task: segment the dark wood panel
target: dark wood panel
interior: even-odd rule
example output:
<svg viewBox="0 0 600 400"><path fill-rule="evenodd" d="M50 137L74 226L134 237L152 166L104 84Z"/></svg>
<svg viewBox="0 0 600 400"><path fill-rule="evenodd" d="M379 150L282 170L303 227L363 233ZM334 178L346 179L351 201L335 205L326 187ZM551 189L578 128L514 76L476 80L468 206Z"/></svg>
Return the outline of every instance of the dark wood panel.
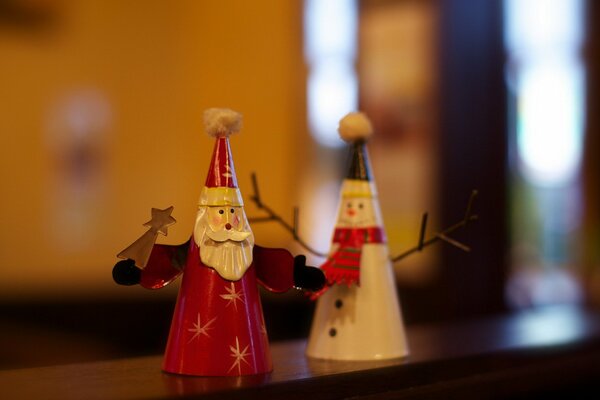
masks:
<svg viewBox="0 0 600 400"><path fill-rule="evenodd" d="M3 398L88 399L125 399L194 398L245 399L249 398L324 399L354 397L377 398L429 398L438 396L444 398L507 398L525 396L530 398L549 393L573 393L596 386L600 373L600 315L571 307L554 307L515 315L460 323L412 327L408 332L412 355L406 359L368 362L338 362L308 359L303 355L305 344L303 340L275 343L272 347L275 371L267 375L232 378L184 377L165 374L160 371L161 356L156 356L60 366L0 371L0 392Z"/></svg>
<svg viewBox="0 0 600 400"><path fill-rule="evenodd" d="M507 93L504 77L505 57L503 41L503 1L442 0L440 4L441 60L441 101L440 108L441 142L440 179L443 225L447 226L463 216L465 204L472 189L477 189L479 193L474 209L480 217L479 221L457 236L474 250L467 255L450 246L443 246L443 268L437 283L431 292L438 297L438 318L451 319L493 314L505 311L504 296L505 284L508 271L507 252L508 247L507 230L508 213L507 200Z"/></svg>

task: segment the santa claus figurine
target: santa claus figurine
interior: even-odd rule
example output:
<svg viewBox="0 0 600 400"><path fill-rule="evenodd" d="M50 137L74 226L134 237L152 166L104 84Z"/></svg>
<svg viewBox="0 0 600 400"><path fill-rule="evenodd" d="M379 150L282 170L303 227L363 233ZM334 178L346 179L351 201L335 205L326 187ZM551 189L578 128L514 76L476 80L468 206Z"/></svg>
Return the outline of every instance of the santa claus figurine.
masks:
<svg viewBox="0 0 600 400"><path fill-rule="evenodd" d="M337 360L368 360L393 358L406 356L409 352L389 254L375 186L372 179L366 146L366 141L373 131L370 122L363 113L350 113L340 121L339 130L340 136L353 147L350 170L342 185L338 217L329 257L321 268L325 273L327 282L324 288L312 297L318 298L306 352L309 357Z"/></svg>
<svg viewBox="0 0 600 400"><path fill-rule="evenodd" d="M117 263L113 270L113 278L118 284L129 285L137 284L150 289L162 288L182 274L182 281L172 321L163 364L163 371L177 374L211 376L233 376L265 373L273 370L259 293L258 284L273 292L284 292L293 287L317 291L323 286L324 278L320 269L305 266L305 256L293 257L287 250L262 248L254 244L254 238L244 211L242 197L238 187L228 137L241 129L241 116L230 109L208 109L204 115L206 130L216 141L206 183L201 193L193 235L189 241L180 245L148 244L148 237L155 238L157 233L166 234L166 227L175 222L170 215L172 208L161 210L153 209L153 216L148 233L118 255L126 259Z"/></svg>

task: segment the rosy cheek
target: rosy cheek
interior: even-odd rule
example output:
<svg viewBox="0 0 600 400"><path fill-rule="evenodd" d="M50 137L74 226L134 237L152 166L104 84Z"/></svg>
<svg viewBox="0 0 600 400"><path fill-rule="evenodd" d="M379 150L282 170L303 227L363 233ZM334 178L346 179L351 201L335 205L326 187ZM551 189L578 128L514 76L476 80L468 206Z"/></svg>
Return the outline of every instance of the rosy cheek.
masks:
<svg viewBox="0 0 600 400"><path fill-rule="evenodd" d="M222 220L220 217L213 217L212 219L211 217L211 222L213 225L217 225L221 224Z"/></svg>
<svg viewBox="0 0 600 400"><path fill-rule="evenodd" d="M237 227L239 224L240 220L238 216L236 215L234 215L233 221L233 225Z"/></svg>

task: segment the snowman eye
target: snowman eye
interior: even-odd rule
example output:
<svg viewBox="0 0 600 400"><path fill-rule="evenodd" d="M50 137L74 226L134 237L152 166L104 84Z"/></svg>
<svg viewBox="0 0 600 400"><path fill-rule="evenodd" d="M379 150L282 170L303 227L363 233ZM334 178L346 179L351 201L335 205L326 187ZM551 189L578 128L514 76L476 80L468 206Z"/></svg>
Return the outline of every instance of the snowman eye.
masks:
<svg viewBox="0 0 600 400"><path fill-rule="evenodd" d="M348 208L351 208L352 207L352 203L348 202L347 205Z"/></svg>
<svg viewBox="0 0 600 400"><path fill-rule="evenodd" d="M236 211L232 208L231 207L230 211L232 214Z"/></svg>
<svg viewBox="0 0 600 400"><path fill-rule="evenodd" d="M363 207L363 203L359 203L358 206L359 209L363 209L364 205Z"/></svg>
<svg viewBox="0 0 600 400"><path fill-rule="evenodd" d="M224 210L222 209L220 209L219 212L219 214L224 214Z"/></svg>

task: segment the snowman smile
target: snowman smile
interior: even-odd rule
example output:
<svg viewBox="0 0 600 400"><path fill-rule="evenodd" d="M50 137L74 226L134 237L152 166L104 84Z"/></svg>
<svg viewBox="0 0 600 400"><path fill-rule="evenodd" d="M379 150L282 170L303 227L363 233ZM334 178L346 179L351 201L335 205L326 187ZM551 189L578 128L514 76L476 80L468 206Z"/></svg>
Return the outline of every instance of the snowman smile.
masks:
<svg viewBox="0 0 600 400"><path fill-rule="evenodd" d="M354 227L366 226L372 223L371 219L367 218L365 218L357 220L352 220L344 218L340 218L339 221L342 224Z"/></svg>

